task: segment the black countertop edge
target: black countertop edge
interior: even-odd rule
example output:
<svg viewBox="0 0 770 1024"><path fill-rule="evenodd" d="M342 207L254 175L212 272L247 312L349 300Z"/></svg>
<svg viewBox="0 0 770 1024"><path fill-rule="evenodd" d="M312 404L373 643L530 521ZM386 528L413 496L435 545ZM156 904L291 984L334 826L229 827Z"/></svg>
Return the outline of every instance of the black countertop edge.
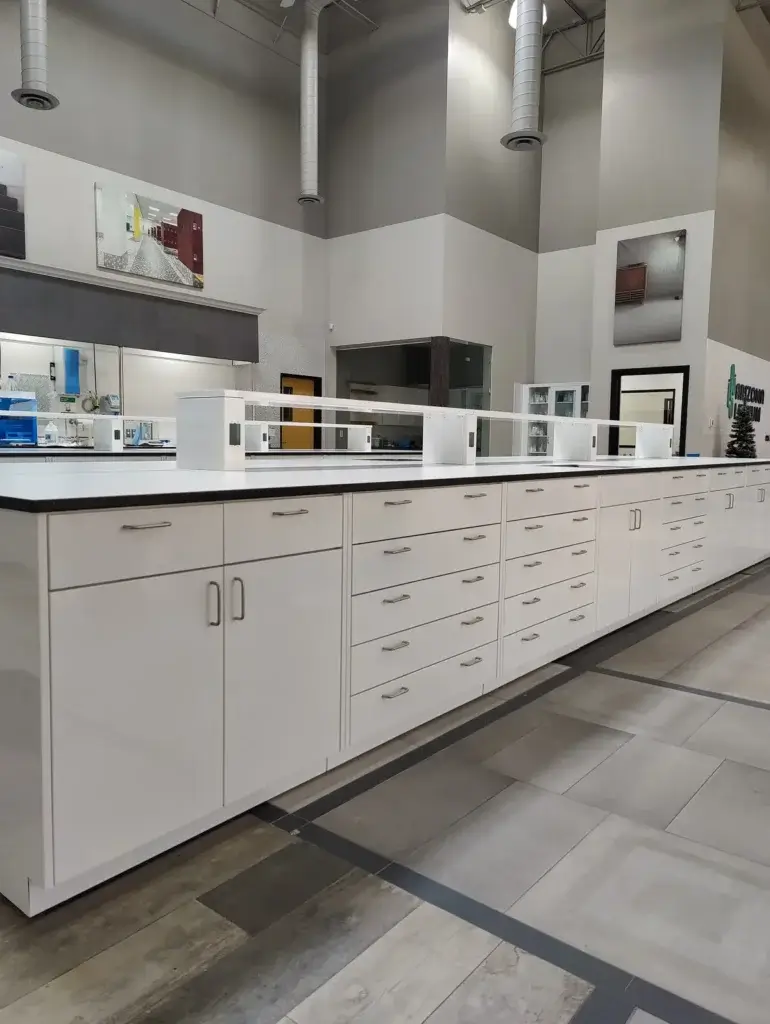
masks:
<svg viewBox="0 0 770 1024"><path fill-rule="evenodd" d="M231 490L215 489L190 493L160 492L149 494L106 495L66 498L47 498L35 499L17 498L0 494L0 509L37 513L63 512L168 505L201 504L261 499L393 490L407 490L429 487L444 487L526 481L535 479L607 475L627 475L633 473L655 473L673 471L660 467L626 468L608 470L598 466L577 471L549 472L518 473L509 477L498 475L478 475L465 479L456 477L432 480L418 480L350 482L344 485L330 484L259 487ZM717 468L725 463L702 463L697 466L673 468L686 472L706 468ZM759 464L767 465L770 460L736 460L731 464L737 467Z"/></svg>

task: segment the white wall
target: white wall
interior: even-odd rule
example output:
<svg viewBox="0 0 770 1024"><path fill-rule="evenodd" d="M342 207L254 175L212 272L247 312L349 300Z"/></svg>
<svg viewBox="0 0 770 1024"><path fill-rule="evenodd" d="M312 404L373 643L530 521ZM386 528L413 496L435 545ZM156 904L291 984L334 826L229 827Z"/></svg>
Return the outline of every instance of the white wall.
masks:
<svg viewBox="0 0 770 1024"><path fill-rule="evenodd" d="M765 390L766 396L760 422L755 424L757 456L770 459L770 425L770 362L761 358L709 339L707 343L705 389L703 408L701 454L706 455L723 455L730 433L732 421L728 418L726 399L731 365L735 364L737 383Z"/></svg>
<svg viewBox="0 0 770 1024"><path fill-rule="evenodd" d="M538 258L537 293L537 315L534 383L556 383L566 381L586 381L590 380L593 331L593 296L595 245L541 253Z"/></svg>

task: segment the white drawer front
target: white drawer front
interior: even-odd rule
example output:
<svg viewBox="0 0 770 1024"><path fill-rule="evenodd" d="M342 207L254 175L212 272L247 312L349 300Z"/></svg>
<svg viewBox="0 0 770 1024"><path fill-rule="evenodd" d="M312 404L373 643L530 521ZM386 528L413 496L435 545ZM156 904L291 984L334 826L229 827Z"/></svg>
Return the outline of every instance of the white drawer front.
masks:
<svg viewBox="0 0 770 1024"><path fill-rule="evenodd" d="M690 518L696 518L707 511L708 494L703 493L664 499L662 503L663 509L663 517L662 522L666 524Z"/></svg>
<svg viewBox="0 0 770 1024"><path fill-rule="evenodd" d="M54 590L206 567L222 563L223 510L221 504L142 508L132 508L50 515L48 523L50 588Z"/></svg>
<svg viewBox="0 0 770 1024"><path fill-rule="evenodd" d="M706 536L708 527L708 515L702 515L698 517L679 522L663 525L661 533L662 540L661 547L666 548L681 545Z"/></svg>
<svg viewBox="0 0 770 1024"><path fill-rule="evenodd" d="M342 497L338 495L262 500L225 503L225 563L231 563L258 560L264 558L340 547L342 543Z"/></svg>
<svg viewBox="0 0 770 1024"><path fill-rule="evenodd" d="M692 494L709 490L710 471L703 469L684 469L660 474L662 484L661 493L664 498Z"/></svg>
<svg viewBox="0 0 770 1024"><path fill-rule="evenodd" d="M710 490L724 490L742 486L746 483L746 472L744 467L736 468L725 467L717 469L712 469L710 477Z"/></svg>
<svg viewBox="0 0 770 1024"><path fill-rule="evenodd" d="M371 740L373 746L407 731L478 697L495 682L497 662L497 643L495 642L468 653L444 661L401 678L395 683L391 682L351 697L351 746L357 746Z"/></svg>
<svg viewBox="0 0 770 1024"><path fill-rule="evenodd" d="M508 679L514 679L519 675L551 660L555 653L578 648L588 641L595 631L596 623L595 605L587 605L550 620L507 636L504 640L504 676Z"/></svg>
<svg viewBox="0 0 770 1024"><path fill-rule="evenodd" d="M586 542L555 550L508 560L506 564L505 587L505 597L511 597L561 581L573 579L593 572L595 564L595 542Z"/></svg>
<svg viewBox="0 0 770 1024"><path fill-rule="evenodd" d="M509 521L578 510L596 508L598 497L598 477L570 477L565 478L512 482L507 485L507 510L506 517Z"/></svg>
<svg viewBox="0 0 770 1024"><path fill-rule="evenodd" d="M704 538L661 551L659 564L661 574L670 573L679 569L692 565L697 562L701 562L705 559L707 542Z"/></svg>
<svg viewBox="0 0 770 1024"><path fill-rule="evenodd" d="M403 586L357 595L352 600L352 641L354 645L497 601L499 593L499 562L484 567L416 582Z"/></svg>
<svg viewBox="0 0 770 1024"><path fill-rule="evenodd" d="M507 635L559 616L569 611L594 602L595 598L596 582L594 573L575 579L554 584L538 590L506 599L505 604L504 635Z"/></svg>
<svg viewBox="0 0 770 1024"><path fill-rule="evenodd" d="M489 605L353 647L351 654L351 692L355 694L453 656L497 640L498 603Z"/></svg>
<svg viewBox="0 0 770 1024"><path fill-rule="evenodd" d="M353 594L357 594L389 587L499 562L500 550L500 524L377 542L353 546L352 559Z"/></svg>
<svg viewBox="0 0 770 1024"><path fill-rule="evenodd" d="M431 487L400 490L357 493L353 495L353 543L360 543L426 533L437 530L447 531L477 525L497 523L501 522L502 484L470 484L460 487Z"/></svg>
<svg viewBox="0 0 770 1024"><path fill-rule="evenodd" d="M667 605L691 593L695 585L695 580L699 578L691 573L692 566L683 569L670 572L660 576L659 593L659 604ZM706 576L702 571L699 576Z"/></svg>
<svg viewBox="0 0 770 1024"><path fill-rule="evenodd" d="M662 491L661 472L641 472L621 473L617 471L600 477L600 506L609 506L653 500L661 497Z"/></svg>
<svg viewBox="0 0 770 1024"><path fill-rule="evenodd" d="M557 515L545 516L536 519L522 520L507 523L506 557L516 557L522 555L550 550L595 539L596 533L596 510L589 509Z"/></svg>
<svg viewBox="0 0 770 1024"><path fill-rule="evenodd" d="M708 571L708 559L691 565L684 571L689 575L693 590L698 590L709 584Z"/></svg>

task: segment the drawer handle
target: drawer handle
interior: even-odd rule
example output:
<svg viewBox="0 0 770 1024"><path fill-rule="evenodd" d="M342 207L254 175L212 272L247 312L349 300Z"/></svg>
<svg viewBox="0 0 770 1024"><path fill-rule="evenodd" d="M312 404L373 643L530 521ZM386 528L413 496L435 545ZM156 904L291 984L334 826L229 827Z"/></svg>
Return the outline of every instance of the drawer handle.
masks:
<svg viewBox="0 0 770 1024"><path fill-rule="evenodd" d="M684 479L684 476L682 475L674 475L673 478L675 480L679 480Z"/></svg>
<svg viewBox="0 0 770 1024"><path fill-rule="evenodd" d="M684 503L681 501L675 501L670 503L673 506L680 506Z"/></svg>
<svg viewBox="0 0 770 1024"><path fill-rule="evenodd" d="M681 551L677 550L669 553L669 557L673 557L677 556L681 554Z"/></svg>
<svg viewBox="0 0 770 1024"><path fill-rule="evenodd" d="M384 694L381 695L381 699L388 700L395 699L408 693L410 688L406 686L402 686L394 691L390 693Z"/></svg>
<svg viewBox="0 0 770 1024"><path fill-rule="evenodd" d="M584 582L580 582L578 583L570 585L570 589L581 589L586 587L588 585Z"/></svg>
<svg viewBox="0 0 770 1024"><path fill-rule="evenodd" d="M236 586L240 589L240 614L232 614L233 621L244 621L246 616L246 594L244 581L241 577L235 576L232 578L233 606L235 603L234 595Z"/></svg>
<svg viewBox="0 0 770 1024"><path fill-rule="evenodd" d="M717 476L723 476L727 475L727 472L723 471L721 471L717 473Z"/></svg>
<svg viewBox="0 0 770 1024"><path fill-rule="evenodd" d="M222 594L220 584L214 581L210 581L207 586L207 593L210 594L212 586L215 590L216 596L216 618L212 621L210 615L208 619L208 625L212 627L219 627L222 623Z"/></svg>
<svg viewBox="0 0 770 1024"><path fill-rule="evenodd" d="M694 525L696 526L700 525L704 525L705 521L701 520L702 521L695 521Z"/></svg>
<svg viewBox="0 0 770 1024"><path fill-rule="evenodd" d="M476 534L474 535L464 536L463 539L465 541L472 542L481 540L486 539L486 534Z"/></svg>
<svg viewBox="0 0 770 1024"><path fill-rule="evenodd" d="M483 658L481 656L477 656L466 662L460 662L461 667L471 667L479 664L483 662Z"/></svg>
<svg viewBox="0 0 770 1024"><path fill-rule="evenodd" d="M470 493L464 494L464 499L478 499L487 497L487 492L479 492L477 493Z"/></svg>
<svg viewBox="0 0 770 1024"><path fill-rule="evenodd" d="M539 597L535 597L535 598L528 600L522 602L522 605L527 606L535 605L542 602Z"/></svg>
<svg viewBox="0 0 770 1024"><path fill-rule="evenodd" d="M410 552L412 549L408 546L404 546L396 549L385 549L384 552L385 555L396 555Z"/></svg>
<svg viewBox="0 0 770 1024"><path fill-rule="evenodd" d="M584 555L588 553L587 549L582 549L575 551L570 552L574 556L580 556Z"/></svg>
<svg viewBox="0 0 770 1024"><path fill-rule="evenodd" d="M702 544L696 544L695 546L694 544L694 549L697 550L701 549L705 546Z"/></svg>
<svg viewBox="0 0 770 1024"><path fill-rule="evenodd" d="M466 578L462 579L462 584L474 584L482 581L486 578L482 575L480 575L470 578Z"/></svg>
<svg viewBox="0 0 770 1024"><path fill-rule="evenodd" d="M577 517L572 519L572 521L576 523L585 522L589 520L589 517Z"/></svg>
<svg viewBox="0 0 770 1024"><path fill-rule="evenodd" d="M585 620L586 616L584 614L580 614L580 615L573 617L570 618L570 622L579 622Z"/></svg>
<svg viewBox="0 0 770 1024"><path fill-rule="evenodd" d="M698 478L704 478L708 475L705 473L697 473L696 476Z"/></svg>
<svg viewBox="0 0 770 1024"><path fill-rule="evenodd" d="M298 510L277 511L273 511L272 515L276 517L287 517L304 515L309 514L309 509L296 509Z"/></svg>
<svg viewBox="0 0 770 1024"><path fill-rule="evenodd" d="M674 527L670 527L671 532L674 532L679 531L683 528L680 526L672 526Z"/></svg>
<svg viewBox="0 0 770 1024"><path fill-rule="evenodd" d="M536 640L540 638L540 634L534 633L529 636L521 638L521 642L531 642Z"/></svg>
<svg viewBox="0 0 770 1024"><path fill-rule="evenodd" d="M383 599L382 602L383 604L390 605L400 603L407 601L411 599L411 594L405 593L397 597Z"/></svg>
<svg viewBox="0 0 770 1024"><path fill-rule="evenodd" d="M705 502L707 499L704 497L698 497L694 500L697 502Z"/></svg>
<svg viewBox="0 0 770 1024"><path fill-rule="evenodd" d="M528 563L524 563L524 567L528 568L532 568L541 566L544 563L541 561L534 561L536 562Z"/></svg>
<svg viewBox="0 0 770 1024"><path fill-rule="evenodd" d="M544 528L543 524L536 524L534 525L526 526L525 529L527 531L536 531Z"/></svg>
<svg viewBox="0 0 770 1024"><path fill-rule="evenodd" d="M680 577L678 576L673 576L668 578L668 581L675 581L679 580Z"/></svg>
<svg viewBox="0 0 770 1024"><path fill-rule="evenodd" d="M588 488L592 485L589 483L581 483L583 484L578 484L572 485L576 489L583 489Z"/></svg>
<svg viewBox="0 0 770 1024"><path fill-rule="evenodd" d="M536 488L527 488L525 493L532 494L538 493L542 493L544 490L544 488L540 487Z"/></svg>
<svg viewBox="0 0 770 1024"><path fill-rule="evenodd" d="M702 567L696 567L692 569L692 572L698 572L702 571Z"/></svg>
<svg viewBox="0 0 770 1024"><path fill-rule="evenodd" d="M172 522L168 521L162 521L160 522L141 524L124 524L121 526L121 530L130 531L138 531L159 529L172 527Z"/></svg>
<svg viewBox="0 0 770 1024"><path fill-rule="evenodd" d="M390 646L383 646L382 649L385 652L394 652L399 650L404 649L410 646L410 642L406 640L402 640L402 641L394 645Z"/></svg>
<svg viewBox="0 0 770 1024"><path fill-rule="evenodd" d="M393 507L409 505L413 503L411 499L403 499L394 501L392 500L384 502L385 507Z"/></svg>
<svg viewBox="0 0 770 1024"><path fill-rule="evenodd" d="M484 621L484 616L477 616L472 619L468 620L462 620L461 624L464 626L472 626L480 623Z"/></svg>

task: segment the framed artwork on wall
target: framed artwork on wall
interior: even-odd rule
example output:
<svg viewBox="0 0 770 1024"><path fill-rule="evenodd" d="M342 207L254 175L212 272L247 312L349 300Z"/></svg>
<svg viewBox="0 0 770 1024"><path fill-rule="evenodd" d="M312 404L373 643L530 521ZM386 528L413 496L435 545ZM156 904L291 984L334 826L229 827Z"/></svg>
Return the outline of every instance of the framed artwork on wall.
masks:
<svg viewBox="0 0 770 1024"><path fill-rule="evenodd" d="M683 298L685 270L686 230L682 230L618 241L617 255L613 345L620 346L681 341L682 335Z"/></svg>
<svg viewBox="0 0 770 1024"><path fill-rule="evenodd" d="M24 161L16 154L0 149L0 255L22 260L26 259L25 206Z"/></svg>
<svg viewBox="0 0 770 1024"><path fill-rule="evenodd" d="M97 265L102 269L139 276L201 290L204 284L203 251L203 215L187 209L111 186L95 184Z"/></svg>

